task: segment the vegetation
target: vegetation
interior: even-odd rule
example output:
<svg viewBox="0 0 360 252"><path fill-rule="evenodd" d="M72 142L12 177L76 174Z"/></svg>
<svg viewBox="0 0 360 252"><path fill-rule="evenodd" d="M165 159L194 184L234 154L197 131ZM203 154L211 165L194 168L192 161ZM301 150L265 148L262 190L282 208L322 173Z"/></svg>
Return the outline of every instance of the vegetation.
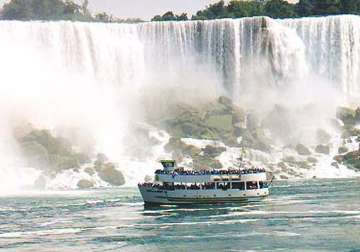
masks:
<svg viewBox="0 0 360 252"><path fill-rule="evenodd" d="M284 0L271 0L259 2L257 1L250 1L232 0L227 4L222 0L214 4L209 5L203 10L198 11L191 19L194 20L203 20L225 18L237 18L257 16L268 16L274 18L288 18L312 16L343 14L360 14L360 0L300 0L297 4L292 4ZM157 15L151 21L164 21L185 20L178 17L182 16L187 18L187 14L183 14L179 16L175 15L171 12L168 12L161 16Z"/></svg>
<svg viewBox="0 0 360 252"><path fill-rule="evenodd" d="M104 12L98 13L93 16L88 9L88 0L83 0L82 5L69 0L13 0L4 5L0 12L0 19L7 20L65 20L94 22L126 22L128 23L141 22L141 19L119 19Z"/></svg>

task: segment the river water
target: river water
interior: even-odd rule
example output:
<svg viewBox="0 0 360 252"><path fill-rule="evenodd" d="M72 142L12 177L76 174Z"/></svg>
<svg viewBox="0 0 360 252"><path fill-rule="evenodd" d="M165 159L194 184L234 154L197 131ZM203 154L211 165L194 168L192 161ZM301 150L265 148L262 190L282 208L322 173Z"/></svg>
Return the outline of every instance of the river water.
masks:
<svg viewBox="0 0 360 252"><path fill-rule="evenodd" d="M272 189L270 197L261 201L241 205L237 204L209 206L203 205L188 207L162 207L144 208L141 198L136 188L102 189L87 191L49 192L30 192L20 195L4 196L0 197L0 251L290 251L360 251L360 178L338 180L323 180L276 182Z"/></svg>

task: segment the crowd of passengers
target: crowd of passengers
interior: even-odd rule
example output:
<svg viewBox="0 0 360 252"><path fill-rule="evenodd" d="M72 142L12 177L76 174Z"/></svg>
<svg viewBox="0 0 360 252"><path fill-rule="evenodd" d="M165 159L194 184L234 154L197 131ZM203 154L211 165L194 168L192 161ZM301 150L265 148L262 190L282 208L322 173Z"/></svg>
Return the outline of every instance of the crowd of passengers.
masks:
<svg viewBox="0 0 360 252"><path fill-rule="evenodd" d="M265 169L261 168L250 168L241 170L239 169L219 170L202 170L198 171L190 170L186 170L179 168L177 169L176 169L172 172L159 169L155 171L155 174L179 175L238 175L249 174L260 173L265 172Z"/></svg>
<svg viewBox="0 0 360 252"><path fill-rule="evenodd" d="M215 189L215 183L196 184L192 184L189 186L187 186L179 184L180 185L166 184L167 183L160 185L161 184L148 183L144 183L142 184L138 184L141 186L158 189L161 190L186 190L184 189L191 190L208 190ZM223 183L218 185L217 189L220 189L225 190L230 189L230 183ZM257 183L255 182L247 182L247 189L258 189ZM267 187L267 183L263 182L260 182L260 188L264 188Z"/></svg>
<svg viewBox="0 0 360 252"><path fill-rule="evenodd" d="M177 185L167 184L159 185L161 184L146 183L142 183L144 184L140 184L141 186L154 188L162 190L186 190L184 189L191 190L204 190L215 189L215 183L196 184L191 184L190 186L180 185L182 184Z"/></svg>

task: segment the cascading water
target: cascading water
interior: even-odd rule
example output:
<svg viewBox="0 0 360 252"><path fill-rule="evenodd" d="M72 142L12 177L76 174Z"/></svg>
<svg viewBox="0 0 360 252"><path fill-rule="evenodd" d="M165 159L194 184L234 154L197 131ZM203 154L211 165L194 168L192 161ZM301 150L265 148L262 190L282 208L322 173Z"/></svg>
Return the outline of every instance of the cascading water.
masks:
<svg viewBox="0 0 360 252"><path fill-rule="evenodd" d="M265 110L276 102L297 108L297 101L315 103L326 91L314 92L320 84L311 80L321 78L321 86L332 91L329 99L333 104L333 95L358 96L360 88L360 68L358 64L360 57L360 18L356 16L336 16L336 17L277 20L262 17L231 20L144 23L140 24L110 24L66 22L26 22L0 21L0 28L0 96L0 115L1 121L0 138L0 157L6 157L6 163L1 161L1 171L14 171L14 164L21 163L16 146L10 136L12 127L22 121L29 122L40 128L52 128L67 126L74 126L85 129L96 138L96 148L116 160L122 157L125 143L121 139L127 135L133 123L145 121L145 114L167 106L167 102L180 99L192 102L203 98L225 94L232 97L236 102ZM312 98L301 97L310 93Z"/></svg>

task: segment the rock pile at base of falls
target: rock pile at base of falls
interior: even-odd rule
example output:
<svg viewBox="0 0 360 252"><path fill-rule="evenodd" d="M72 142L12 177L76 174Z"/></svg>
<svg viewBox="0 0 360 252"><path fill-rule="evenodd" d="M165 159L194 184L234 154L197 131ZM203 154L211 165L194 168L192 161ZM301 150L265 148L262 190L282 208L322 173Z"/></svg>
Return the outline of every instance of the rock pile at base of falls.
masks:
<svg viewBox="0 0 360 252"><path fill-rule="evenodd" d="M217 100L198 107L183 104L175 106L171 112L171 116L164 117L157 123L159 127L163 127L170 135L176 139L185 138L189 138L215 140L221 141L231 147L238 147L242 146L267 152L271 149L271 141L266 135L255 115L249 113L237 106L227 97L221 96Z"/></svg>
<svg viewBox="0 0 360 252"><path fill-rule="evenodd" d="M345 165L350 168L360 170L360 127L359 129L360 121L360 109L359 107L355 109L350 108L346 107L339 107L337 110L337 118L341 121L340 125L339 130L340 128L342 134L341 136L343 140L343 146L338 147L338 155L333 158L336 165L341 164ZM350 149L345 145L350 145L355 146L356 149Z"/></svg>
<svg viewBox="0 0 360 252"><path fill-rule="evenodd" d="M77 172L85 166L87 167L83 170L91 177L97 176L102 180L111 185L118 186L125 184L125 179L122 173L118 170L116 168L115 164L109 161L104 154L97 154L95 162L92 162L94 153L85 153L77 150L68 139L54 136L49 130L30 129L21 133L16 132L16 136L21 150L26 161L26 166L35 168L41 170L43 175L41 176L53 177L53 178L65 171L70 170ZM95 183L88 179L82 179L76 184L82 189L94 187Z"/></svg>

